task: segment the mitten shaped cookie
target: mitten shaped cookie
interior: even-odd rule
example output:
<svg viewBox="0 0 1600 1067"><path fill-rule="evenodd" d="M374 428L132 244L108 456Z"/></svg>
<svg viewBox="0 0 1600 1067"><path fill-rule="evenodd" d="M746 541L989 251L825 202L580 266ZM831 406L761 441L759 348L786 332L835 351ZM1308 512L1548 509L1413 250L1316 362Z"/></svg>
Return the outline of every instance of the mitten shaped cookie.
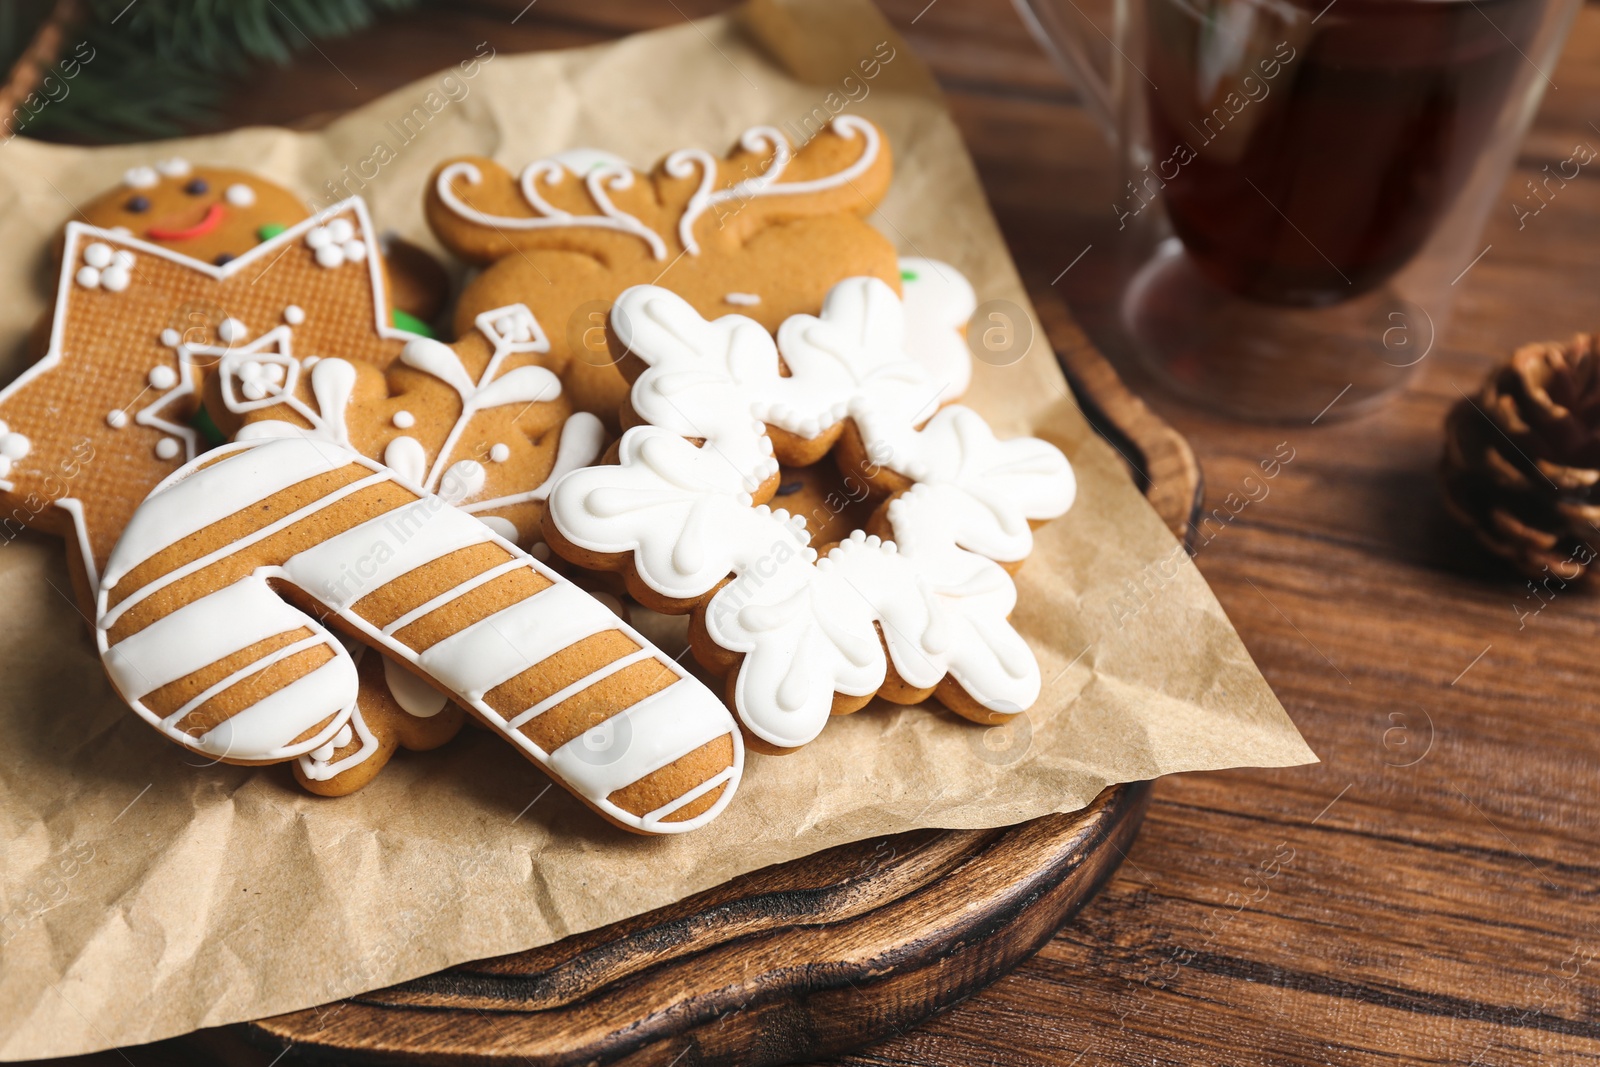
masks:
<svg viewBox="0 0 1600 1067"><path fill-rule="evenodd" d="M744 765L739 731L719 699L601 604L438 495L420 492L382 465L325 439L295 437L227 445L177 471L138 508L108 562L95 607L97 641L113 684L139 715L173 741L213 759L240 764L282 763L336 742L348 728L358 695L358 668L326 624L397 661L460 703L585 803L619 826L641 833L678 833L706 824L727 805Z"/></svg>
<svg viewBox="0 0 1600 1067"><path fill-rule="evenodd" d="M775 127L753 127L721 161L701 149L679 149L646 174L604 155L580 151L534 162L515 176L493 161L477 157L449 160L436 169L427 190L427 221L445 246L468 262L488 265L463 294L455 316L459 333L488 309L519 303L528 307L549 332L551 367L561 376L576 407L612 421L628 390L604 342L606 314L618 294L637 283L669 287L708 319L735 309L772 330L793 314L817 312L829 287L847 276L873 276L899 291L899 273L894 248L866 220L888 188L892 169L889 148L880 129L862 118L842 116L803 146L795 147Z"/></svg>

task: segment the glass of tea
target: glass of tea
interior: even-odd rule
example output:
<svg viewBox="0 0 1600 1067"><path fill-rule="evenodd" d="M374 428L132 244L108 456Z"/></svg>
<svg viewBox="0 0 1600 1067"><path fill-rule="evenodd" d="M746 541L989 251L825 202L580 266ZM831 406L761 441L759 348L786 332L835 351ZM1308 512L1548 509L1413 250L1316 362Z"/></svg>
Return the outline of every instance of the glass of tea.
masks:
<svg viewBox="0 0 1600 1067"><path fill-rule="evenodd" d="M1488 251L1481 236L1581 0L1097 0L1016 0L1026 22L1073 79L1118 149L1119 175L1108 205L1122 268L1120 325L1140 358L1175 390L1216 410L1254 419L1302 421L1353 415L1402 386L1444 331L1458 284Z"/></svg>

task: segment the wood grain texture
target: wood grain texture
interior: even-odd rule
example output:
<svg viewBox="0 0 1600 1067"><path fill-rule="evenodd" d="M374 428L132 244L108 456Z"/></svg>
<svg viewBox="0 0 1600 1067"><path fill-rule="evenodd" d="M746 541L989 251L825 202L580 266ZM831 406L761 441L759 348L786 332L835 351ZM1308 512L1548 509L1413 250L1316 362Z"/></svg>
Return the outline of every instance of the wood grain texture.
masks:
<svg viewBox="0 0 1600 1067"><path fill-rule="evenodd" d="M1352 422L1281 431L1215 420L1147 391L1146 399L1191 441L1207 473L1206 508L1214 509L1285 440L1295 452L1270 492L1200 544L1195 559L1274 688L1324 763L1304 768L1181 776L1161 783L1130 857L1100 896L1028 962L960 1006L863 1051L827 1062L838 1067L1189 1067L1568 1066L1600 1063L1600 836L1593 808L1600 783L1600 671L1592 650L1600 603L1568 592L1542 599L1449 524L1433 484L1444 412L1518 343L1600 327L1600 173L1589 167L1521 231L1509 206L1541 168L1600 138L1600 6L1584 8L1484 239L1494 247L1459 284L1455 320L1406 392L1377 414ZM1034 289L1060 291L1099 348L1118 356L1106 266L1117 247L1111 207L1111 157L1069 86L1035 48L1006 0L883 0L887 14L940 77L1014 254ZM426 74L489 38L504 52L587 43L722 8L718 1L542 0L513 25L504 12L421 12L268 74L236 102L229 121L305 123ZM126 1053L135 1065L218 1061L207 1036Z"/></svg>

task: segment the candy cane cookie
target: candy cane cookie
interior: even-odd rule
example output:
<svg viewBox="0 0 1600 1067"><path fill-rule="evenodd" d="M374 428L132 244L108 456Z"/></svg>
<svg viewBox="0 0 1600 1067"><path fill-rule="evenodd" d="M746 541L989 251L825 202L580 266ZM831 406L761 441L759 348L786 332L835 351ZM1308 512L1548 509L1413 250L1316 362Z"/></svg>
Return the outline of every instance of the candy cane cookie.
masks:
<svg viewBox="0 0 1600 1067"><path fill-rule="evenodd" d="M322 439L284 438L226 446L179 469L138 508L107 563L97 600L97 643L114 686L142 718L184 747L230 764L288 761L333 742L349 721L358 691L356 664L323 622L400 662L457 701L609 821L635 832L663 834L691 830L713 819L729 802L741 776L744 746L722 701L598 602L450 503L452 478L437 496L410 487L379 463Z"/></svg>

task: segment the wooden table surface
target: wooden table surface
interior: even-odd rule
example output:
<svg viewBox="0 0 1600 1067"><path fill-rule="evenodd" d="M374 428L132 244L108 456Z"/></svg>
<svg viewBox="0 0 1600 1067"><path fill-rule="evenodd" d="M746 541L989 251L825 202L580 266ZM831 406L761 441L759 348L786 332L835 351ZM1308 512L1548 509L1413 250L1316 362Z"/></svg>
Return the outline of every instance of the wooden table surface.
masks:
<svg viewBox="0 0 1600 1067"><path fill-rule="evenodd" d="M1249 427L1205 416L1147 390L1147 398L1195 444L1213 508L1284 441L1295 455L1269 491L1203 542L1196 559L1265 675L1323 762L1307 768L1188 775L1160 783L1143 833L1111 886L1035 958L980 995L927 1024L838 1062L865 1065L1054 1065L1459 1064L1463 1067L1600 1063L1600 830L1594 812L1600 762L1600 659L1593 644L1600 604L1573 591L1536 597L1522 580L1497 566L1444 516L1434 480L1444 411L1517 343L1600 328L1600 172L1588 168L1520 232L1509 205L1530 176L1584 143L1600 147L1600 7L1588 6L1579 21L1484 239L1491 250L1461 282L1455 321L1406 393L1369 418L1292 428ZM1111 294L1096 261L1116 247L1108 194L1111 158L1068 83L1040 53L1006 0L887 0L886 13L942 80L1024 277L1041 291L1089 244L1092 250L1056 287L1113 359L1120 353L1106 323ZM487 39L501 52L588 44L723 9L721 0L540 0L515 22L492 2L475 11L424 11L304 55L292 69L267 73L228 106L228 123L316 121L422 76Z"/></svg>

